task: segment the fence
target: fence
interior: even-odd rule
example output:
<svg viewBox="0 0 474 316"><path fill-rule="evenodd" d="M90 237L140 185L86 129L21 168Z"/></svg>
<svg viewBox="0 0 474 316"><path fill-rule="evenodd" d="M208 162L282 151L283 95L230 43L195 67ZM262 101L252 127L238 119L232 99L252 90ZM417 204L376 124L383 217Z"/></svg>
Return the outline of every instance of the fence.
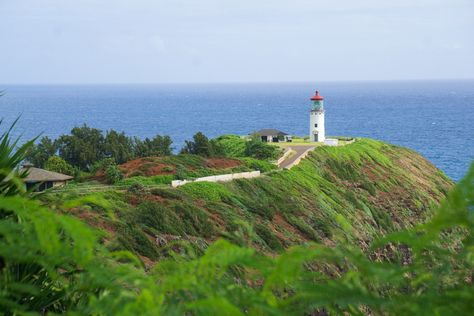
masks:
<svg viewBox="0 0 474 316"><path fill-rule="evenodd" d="M199 178L192 180L175 180L171 182L171 187L176 187L181 186L188 183L197 182L226 182L231 181L237 179L248 179L253 178L260 177L261 173L260 171L253 171L251 172L246 172L220 175L210 176Z"/></svg>

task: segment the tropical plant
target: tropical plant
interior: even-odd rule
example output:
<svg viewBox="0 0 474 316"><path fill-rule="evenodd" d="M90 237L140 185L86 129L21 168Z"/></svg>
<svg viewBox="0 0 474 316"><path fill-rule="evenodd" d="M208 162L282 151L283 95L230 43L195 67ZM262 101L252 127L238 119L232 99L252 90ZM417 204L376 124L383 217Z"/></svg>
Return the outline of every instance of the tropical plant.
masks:
<svg viewBox="0 0 474 316"><path fill-rule="evenodd" d="M74 175L74 168L63 159L58 156L52 156L50 157L49 157L44 166L45 169L51 171L61 173L68 175Z"/></svg>
<svg viewBox="0 0 474 316"><path fill-rule="evenodd" d="M22 181L27 175L27 173L24 169L22 172L19 168L20 163L24 160L27 153L36 139L31 140L19 146L19 138L13 140L11 137L11 133L18 120L18 118L5 132L0 135L0 195L13 195L25 192L25 187ZM0 119L0 128L2 123Z"/></svg>

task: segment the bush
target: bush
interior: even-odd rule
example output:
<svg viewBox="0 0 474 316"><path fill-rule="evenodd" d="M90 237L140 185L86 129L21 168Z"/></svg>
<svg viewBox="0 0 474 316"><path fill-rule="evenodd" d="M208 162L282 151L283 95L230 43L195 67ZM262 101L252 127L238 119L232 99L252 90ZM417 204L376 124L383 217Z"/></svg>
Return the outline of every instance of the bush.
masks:
<svg viewBox="0 0 474 316"><path fill-rule="evenodd" d="M107 168L111 165L116 165L116 162L114 158L104 158L94 163L91 168L91 172L95 173L95 172L99 171L103 171L105 172Z"/></svg>
<svg viewBox="0 0 474 316"><path fill-rule="evenodd" d="M127 192L136 195L143 195L147 193L146 189L142 184L138 183L134 183L130 185L130 186L127 190Z"/></svg>
<svg viewBox="0 0 474 316"><path fill-rule="evenodd" d="M75 175L75 171L73 167L64 160L61 158L57 156L51 156L46 162L44 167L47 170L64 174L68 175L73 176Z"/></svg>
<svg viewBox="0 0 474 316"><path fill-rule="evenodd" d="M245 156L245 152L246 146L247 141L239 136L235 135L222 135L214 140L221 149L224 156L229 157L233 157L237 158Z"/></svg>
<svg viewBox="0 0 474 316"><path fill-rule="evenodd" d="M117 165L111 164L106 168L105 173L107 181L110 184L114 184L123 179L123 175L119 168L118 169Z"/></svg>
<svg viewBox="0 0 474 316"><path fill-rule="evenodd" d="M258 159L265 160L271 160L276 159L279 154L280 150L278 147L274 146L262 141L256 137L252 137L251 140L246 142L245 155L251 157Z"/></svg>

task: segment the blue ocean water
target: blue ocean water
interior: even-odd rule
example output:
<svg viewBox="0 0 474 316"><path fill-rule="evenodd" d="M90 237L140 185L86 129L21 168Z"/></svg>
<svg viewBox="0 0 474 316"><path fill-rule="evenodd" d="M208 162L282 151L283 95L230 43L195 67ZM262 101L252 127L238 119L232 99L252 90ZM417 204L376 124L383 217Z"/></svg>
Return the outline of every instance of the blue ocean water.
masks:
<svg viewBox="0 0 474 316"><path fill-rule="evenodd" d="M474 156L474 80L464 81L367 82L361 83L346 82L332 83L233 84L193 85L114 85L40 86L16 85L0 87L6 94L0 98L0 116L7 124L22 114L16 130L25 140L39 134L55 137L68 132L72 127L85 124L105 130L115 129L140 137L149 137L159 133L172 136L176 148L180 148L184 141L199 130L212 137L227 133L244 134L263 128L276 128L292 134L304 135L308 133L308 111L310 107L309 99L317 88L325 98L327 135L337 135L369 137L408 147L420 152L453 179L458 180L465 174Z"/></svg>

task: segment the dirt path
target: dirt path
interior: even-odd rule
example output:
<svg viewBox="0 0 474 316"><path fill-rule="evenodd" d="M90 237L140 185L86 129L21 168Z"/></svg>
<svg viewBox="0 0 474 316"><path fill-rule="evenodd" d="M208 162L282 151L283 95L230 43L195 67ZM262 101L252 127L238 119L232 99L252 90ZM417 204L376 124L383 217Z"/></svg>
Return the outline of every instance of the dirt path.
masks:
<svg viewBox="0 0 474 316"><path fill-rule="evenodd" d="M297 165L302 158L310 151L311 151L316 147L309 146L299 145L301 146L295 145L293 146L288 147L289 149L295 152L295 153L284 160L278 165L279 168L284 169L289 169L295 165Z"/></svg>

